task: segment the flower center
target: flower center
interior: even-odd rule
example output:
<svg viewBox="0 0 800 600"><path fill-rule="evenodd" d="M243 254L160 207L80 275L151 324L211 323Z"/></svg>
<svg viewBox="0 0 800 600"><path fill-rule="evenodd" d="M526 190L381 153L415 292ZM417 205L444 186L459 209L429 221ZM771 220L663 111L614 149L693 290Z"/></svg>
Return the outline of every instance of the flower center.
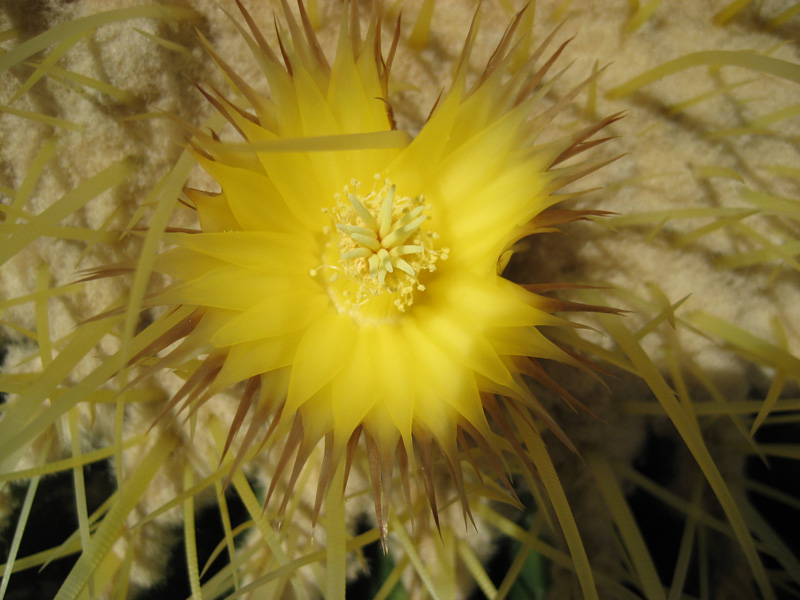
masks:
<svg viewBox="0 0 800 600"><path fill-rule="evenodd" d="M325 227L324 232L328 238L321 267L330 267L335 271L329 280L329 291L340 312L364 313L364 307L370 305L373 309L390 302L396 311L404 312L413 302L415 292L422 292L426 287L419 281L420 273L436 271L436 261L447 259L449 249L434 249L439 235L423 227L431 207L425 205L423 196L412 197L400 195L392 182L377 175L372 191L366 194L361 191L362 183L354 179L344 192L335 196L336 204L325 211L332 217L334 227ZM311 273L316 276L318 268Z"/></svg>

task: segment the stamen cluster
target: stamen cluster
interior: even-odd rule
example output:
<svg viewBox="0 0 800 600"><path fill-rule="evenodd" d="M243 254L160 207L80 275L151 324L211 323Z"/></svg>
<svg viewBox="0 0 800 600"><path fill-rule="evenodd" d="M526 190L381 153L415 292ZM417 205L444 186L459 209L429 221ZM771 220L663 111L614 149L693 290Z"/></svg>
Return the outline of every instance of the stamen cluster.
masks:
<svg viewBox="0 0 800 600"><path fill-rule="evenodd" d="M360 193L361 182L354 180L335 198L337 203L333 208L324 210L333 218L334 228L326 227L324 231L330 238L326 252L332 260L327 264L337 270L330 279L331 284L338 283L339 291L348 309L356 309L375 297L387 294L393 296L393 306L402 313L413 303L413 292L426 290L418 278L422 272L435 272L437 260L447 260L450 249L435 249L435 241L439 239L438 233L421 228L429 216L423 213L431 208L425 204L424 196L410 197L397 194L396 185L386 178L379 189L380 175L375 175L376 184L368 195ZM344 282L338 278L340 274L344 275Z"/></svg>

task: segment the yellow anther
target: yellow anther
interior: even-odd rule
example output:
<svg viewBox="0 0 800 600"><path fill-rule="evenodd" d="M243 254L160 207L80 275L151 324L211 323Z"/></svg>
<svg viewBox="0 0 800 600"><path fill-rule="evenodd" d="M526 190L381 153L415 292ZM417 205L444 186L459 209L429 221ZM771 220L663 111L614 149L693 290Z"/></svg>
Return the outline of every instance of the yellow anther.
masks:
<svg viewBox="0 0 800 600"><path fill-rule="evenodd" d="M336 265L344 277L337 278L330 292L334 300L348 298L344 302L350 310L358 310L373 298L387 294L393 296L392 305L403 311L412 304L414 292L424 290L418 279L421 272L434 272L436 261L447 257L447 249L435 250L433 243L438 237L434 232L422 230L422 226L428 217L423 213L427 208L422 197L401 196L393 183L376 175L374 189L368 194L360 193L361 183L353 179L345 189L348 202L344 203L342 193L335 196L336 204L326 211L334 221L335 229L325 228L331 238L326 255L327 264Z"/></svg>

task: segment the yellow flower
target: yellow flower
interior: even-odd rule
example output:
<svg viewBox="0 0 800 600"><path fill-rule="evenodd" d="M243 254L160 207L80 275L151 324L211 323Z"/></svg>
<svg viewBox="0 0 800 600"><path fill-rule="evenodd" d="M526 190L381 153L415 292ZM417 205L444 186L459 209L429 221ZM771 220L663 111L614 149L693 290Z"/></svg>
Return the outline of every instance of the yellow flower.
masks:
<svg viewBox="0 0 800 600"><path fill-rule="evenodd" d="M150 305L195 307L190 317L164 333L143 355L152 354L181 339L182 343L149 369L180 366L190 375L165 411L178 406L194 410L217 392L246 380L238 414L231 426L228 446L247 422L236 466L262 441L285 440L274 482L295 456L284 504L312 448L325 439L324 469L318 487L315 517L336 467L350 460L363 432L369 457L381 535L386 536L389 487L396 459L408 499L409 477L420 461L423 482L434 516L438 520L432 474L435 448L440 450L468 512L460 451L478 468L470 450L479 449L486 467L512 492L503 464L506 454L516 454L534 471L521 431L534 432L540 422L570 443L530 391L523 374L561 391L546 375L536 359L581 363L541 334L540 327L571 325L551 311L569 308L501 277L517 240L592 211L547 210L564 198L553 193L600 163L550 170L554 165L595 144L586 141L613 117L566 139L534 146L538 132L562 105L541 108L541 82L560 49L542 66L535 64L551 37L515 73L510 73L518 14L474 87L467 87L467 66L476 28L470 30L452 83L417 136L396 129L388 93L390 69L399 34L398 25L387 57L381 51L381 11L375 10L363 38L356 27L357 18L344 8L334 61L329 66L300 3L300 23L285 11L290 36L283 35L278 53L269 46L243 10L253 37L243 31L269 82L270 98L260 95L205 44L247 103L236 104L214 91L204 93L245 142L221 142L219 137L195 129L192 144L198 163L219 183L221 193L184 190L197 212L200 230L167 232L163 239L174 247L157 256L155 269L176 281L149 300Z"/></svg>

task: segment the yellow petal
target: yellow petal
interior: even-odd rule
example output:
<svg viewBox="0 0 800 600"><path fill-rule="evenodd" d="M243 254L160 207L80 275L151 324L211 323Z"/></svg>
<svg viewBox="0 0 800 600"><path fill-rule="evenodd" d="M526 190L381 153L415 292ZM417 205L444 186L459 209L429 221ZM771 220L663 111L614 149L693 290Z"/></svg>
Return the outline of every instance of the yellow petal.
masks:
<svg viewBox="0 0 800 600"><path fill-rule="evenodd" d="M259 271L265 271L275 274L301 274L307 277L310 269L318 266L319 260L314 253L314 245L310 236L302 236L283 233L234 231L234 232L199 234L171 233L163 235L164 240L194 251L200 254L213 257L239 266Z"/></svg>
<svg viewBox="0 0 800 600"><path fill-rule="evenodd" d="M167 275L185 281L197 278L212 270L229 265L225 262L211 257L200 255L192 251L182 248L174 248L155 256L153 271Z"/></svg>
<svg viewBox="0 0 800 600"><path fill-rule="evenodd" d="M493 327L528 327L533 325L560 324L558 320L547 313L536 309L522 299L521 295L516 292L521 289L514 284L495 276L486 279L478 278L467 272L456 275L437 283L437 288L442 288L442 294L450 304L453 310L463 313L474 322Z"/></svg>
<svg viewBox="0 0 800 600"><path fill-rule="evenodd" d="M447 423L438 423L431 412L435 403L440 419L452 414L438 406L445 402L482 432L488 428L472 369L464 363L463 356L453 355L448 348L443 348L429 327L410 323L406 329L415 364L415 394L420 397L414 419L425 419L430 428L441 429ZM465 339L464 335L457 335L458 339L452 338L453 344L463 344ZM447 335L446 330L450 328L444 324L439 327L439 333ZM462 352L469 353L471 349L465 348Z"/></svg>
<svg viewBox="0 0 800 600"><path fill-rule="evenodd" d="M263 338L279 336L305 327L318 318L329 306L329 299L325 294L311 292L307 289L297 288L278 293L264 300L259 304L248 309L232 319L211 338L211 343L218 347L223 347Z"/></svg>
<svg viewBox="0 0 800 600"><path fill-rule="evenodd" d="M455 322L451 314L435 312L429 309L417 311L420 332L422 331L456 362L496 383L517 393L522 393L517 382L513 379L508 369L484 335L471 324L464 322Z"/></svg>
<svg viewBox="0 0 800 600"><path fill-rule="evenodd" d="M224 196L186 188L184 192L197 209L200 226L203 231L212 233L216 232L236 230L241 228L241 225L232 212Z"/></svg>
<svg viewBox="0 0 800 600"><path fill-rule="evenodd" d="M356 337L356 328L349 317L331 311L309 327L299 345L295 358L289 383L287 401L284 411L290 414L297 409L336 375L350 358L350 350Z"/></svg>
<svg viewBox="0 0 800 600"><path fill-rule="evenodd" d="M284 275L270 275L230 265L208 271L195 279L169 287L154 298L160 304L186 304L243 311L260 303L266 297L291 289L296 286L296 278ZM203 262L206 257L196 262Z"/></svg>
<svg viewBox="0 0 800 600"><path fill-rule="evenodd" d="M371 362L378 348L378 342L374 328L368 327L360 330L349 356L342 369L330 384L336 409L334 416L334 430L336 436L348 438L373 407L378 399L382 375L374 367Z"/></svg>
<svg viewBox="0 0 800 600"><path fill-rule="evenodd" d="M272 231L301 232L302 225L297 220L269 178L249 169L238 168L201 158L201 165L221 185L223 197L240 226L235 229L257 231Z"/></svg>
<svg viewBox="0 0 800 600"><path fill-rule="evenodd" d="M412 425L415 408L415 366L413 358L415 350L402 330L396 327L382 327L376 334L376 349L373 357L375 371L381 374L382 384L379 390L382 402L393 424L406 442L411 443Z"/></svg>
<svg viewBox="0 0 800 600"><path fill-rule="evenodd" d="M293 333L288 335L238 344L232 347L221 370L215 379L213 385L213 390L223 390L234 384L260 374L266 373L291 364L296 352L301 334Z"/></svg>

